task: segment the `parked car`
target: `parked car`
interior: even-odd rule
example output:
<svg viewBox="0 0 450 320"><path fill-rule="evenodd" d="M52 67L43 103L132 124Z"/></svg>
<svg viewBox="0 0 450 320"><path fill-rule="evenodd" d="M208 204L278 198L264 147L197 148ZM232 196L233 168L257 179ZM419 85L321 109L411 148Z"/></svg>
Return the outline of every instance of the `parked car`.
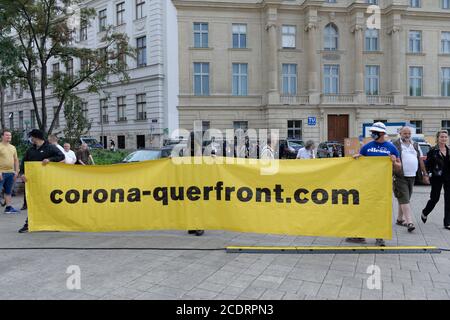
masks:
<svg viewBox="0 0 450 320"><path fill-rule="evenodd" d="M99 142L93 137L89 136L81 136L80 139L79 144L86 143L90 149L103 149L103 145Z"/></svg>
<svg viewBox="0 0 450 320"><path fill-rule="evenodd" d="M122 163L128 163L146 161L151 160L155 160L165 158L169 158L175 145L169 145L161 148L157 148L143 149L135 151L126 156L122 161ZM183 156L182 152L180 152L179 156Z"/></svg>
<svg viewBox="0 0 450 320"><path fill-rule="evenodd" d="M324 158L343 157L344 155L344 145L336 141L327 141L319 144L317 150L317 158Z"/></svg>
<svg viewBox="0 0 450 320"><path fill-rule="evenodd" d="M302 140L294 139L289 139L285 140L280 140L279 143L279 158L282 159L296 159L299 149L303 148L305 145L303 141Z"/></svg>

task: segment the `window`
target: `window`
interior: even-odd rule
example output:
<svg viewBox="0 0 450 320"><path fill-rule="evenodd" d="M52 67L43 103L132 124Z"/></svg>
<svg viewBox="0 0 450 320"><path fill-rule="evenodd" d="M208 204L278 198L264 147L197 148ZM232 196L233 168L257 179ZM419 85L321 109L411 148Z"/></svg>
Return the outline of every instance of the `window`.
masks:
<svg viewBox="0 0 450 320"><path fill-rule="evenodd" d="M194 23L194 47L197 48L208 48L208 23Z"/></svg>
<svg viewBox="0 0 450 320"><path fill-rule="evenodd" d="M450 0L442 0L442 8L445 9L450 9Z"/></svg>
<svg viewBox="0 0 450 320"><path fill-rule="evenodd" d="M421 46L422 32L420 31L410 31L409 34L409 52L412 53L419 53L422 51Z"/></svg>
<svg viewBox="0 0 450 320"><path fill-rule="evenodd" d="M8 118L9 116L9 128L10 130L14 130L14 113L12 112L10 112Z"/></svg>
<svg viewBox="0 0 450 320"><path fill-rule="evenodd" d="M441 130L446 130L450 132L450 120L442 120L441 124L442 124L441 128L443 129Z"/></svg>
<svg viewBox="0 0 450 320"><path fill-rule="evenodd" d="M67 62L66 65L66 73L69 78L72 79L74 74L73 71L74 73L73 64L73 59L70 58Z"/></svg>
<svg viewBox="0 0 450 320"><path fill-rule="evenodd" d="M210 121L203 121L201 122L202 126L202 136L204 141L210 140L211 139L210 135L208 131L210 128Z"/></svg>
<svg viewBox="0 0 450 320"><path fill-rule="evenodd" d="M324 2L329 3L336 3L336 0L327 0Z"/></svg>
<svg viewBox="0 0 450 320"><path fill-rule="evenodd" d="M247 25L243 24L233 24L232 26L232 30L233 48L246 48L247 46Z"/></svg>
<svg viewBox="0 0 450 320"><path fill-rule="evenodd" d="M282 94L285 95L295 96L297 93L297 65L295 64L282 64Z"/></svg>
<svg viewBox="0 0 450 320"><path fill-rule="evenodd" d="M123 149L127 148L125 146L125 137L124 135L121 135L117 136L118 140L117 138L118 144L118 149Z"/></svg>
<svg viewBox="0 0 450 320"><path fill-rule="evenodd" d="M248 83L247 85L248 75L248 65L245 63L233 63L232 66L232 73L233 71L232 80L232 94L235 96L246 96L247 94L247 89Z"/></svg>
<svg viewBox="0 0 450 320"><path fill-rule="evenodd" d="M116 5L116 24L117 26L121 25L125 23L124 17L125 9L125 2L122 2Z"/></svg>
<svg viewBox="0 0 450 320"><path fill-rule="evenodd" d="M52 73L54 78L58 78L59 76L60 68L60 64L58 63L54 63L52 66Z"/></svg>
<svg viewBox="0 0 450 320"><path fill-rule="evenodd" d="M327 94L338 94L339 92L339 65L325 65L324 68L324 93Z"/></svg>
<svg viewBox="0 0 450 320"><path fill-rule="evenodd" d="M87 71L88 69L88 59L84 58L81 58L80 61L80 69L83 71Z"/></svg>
<svg viewBox="0 0 450 320"><path fill-rule="evenodd" d="M365 84L366 92L367 95L379 95L379 87L380 71L379 73L380 67L378 66L366 66Z"/></svg>
<svg viewBox="0 0 450 320"><path fill-rule="evenodd" d="M296 28L295 26L283 25L282 28L282 47L285 48L296 48Z"/></svg>
<svg viewBox="0 0 450 320"><path fill-rule="evenodd" d="M450 32L442 32L441 35L441 52L443 53L450 54Z"/></svg>
<svg viewBox="0 0 450 320"><path fill-rule="evenodd" d="M108 110L107 99L101 99L100 102L100 111L101 123L108 123Z"/></svg>
<svg viewBox="0 0 450 320"><path fill-rule="evenodd" d="M117 66L120 68L126 68L126 56L123 49L118 45L117 50Z"/></svg>
<svg viewBox="0 0 450 320"><path fill-rule="evenodd" d="M118 115L117 117L118 121L126 121L127 119L125 114L126 106L125 97L123 96L117 98L117 109Z"/></svg>
<svg viewBox="0 0 450 320"><path fill-rule="evenodd" d="M88 26L87 22L83 20L80 24L80 41L84 41L87 40L88 34Z"/></svg>
<svg viewBox="0 0 450 320"><path fill-rule="evenodd" d="M88 103L86 102L82 102L81 104L82 110L82 114L84 119L88 120Z"/></svg>
<svg viewBox="0 0 450 320"><path fill-rule="evenodd" d="M422 125L422 121L420 120L413 120L409 122L416 127L416 134L422 134L423 132Z"/></svg>
<svg viewBox="0 0 450 320"><path fill-rule="evenodd" d="M329 50L333 51L338 49L338 31L336 26L335 25L330 23L325 28L324 48L325 50Z"/></svg>
<svg viewBox="0 0 450 320"><path fill-rule="evenodd" d="M137 39L137 66L140 67L145 67L147 64L147 60L146 41L146 36L138 38Z"/></svg>
<svg viewBox="0 0 450 320"><path fill-rule="evenodd" d="M146 108L146 94L140 94L136 96L137 114L137 120L145 120L147 119Z"/></svg>
<svg viewBox="0 0 450 320"><path fill-rule="evenodd" d="M420 8L421 6L421 1L419 0L410 0L410 6L414 8Z"/></svg>
<svg viewBox="0 0 450 320"><path fill-rule="evenodd" d="M18 87L17 95L17 99L19 99L23 97L23 93L24 89L22 84L19 84Z"/></svg>
<svg viewBox="0 0 450 320"><path fill-rule="evenodd" d="M145 135L137 135L136 138L137 145L137 149L144 149L145 147Z"/></svg>
<svg viewBox="0 0 450 320"><path fill-rule="evenodd" d="M105 48L101 48L98 50L100 59L103 60L104 63L107 63L108 61L108 52L106 46Z"/></svg>
<svg viewBox="0 0 450 320"><path fill-rule="evenodd" d="M35 70L31 70L30 73L31 80L33 88L35 88L37 80L36 75L36 74Z"/></svg>
<svg viewBox="0 0 450 320"><path fill-rule="evenodd" d="M450 97L450 67L444 67L446 68L441 68L441 95L446 97Z"/></svg>
<svg viewBox="0 0 450 320"><path fill-rule="evenodd" d="M56 119L55 122L54 128L59 128L60 125L59 120L59 116L57 116L57 111L58 107L56 106L54 107L53 108L54 119Z"/></svg>
<svg viewBox="0 0 450 320"><path fill-rule="evenodd" d="M378 51L379 49L379 30L375 29L366 29L365 34L365 50L368 51Z"/></svg>
<svg viewBox="0 0 450 320"><path fill-rule="evenodd" d="M24 122L23 111L19 111L19 129L20 131L24 130Z"/></svg>
<svg viewBox="0 0 450 320"><path fill-rule="evenodd" d="M288 120L287 138L290 139L302 139L302 121L300 120Z"/></svg>
<svg viewBox="0 0 450 320"><path fill-rule="evenodd" d="M378 5L378 0L366 0L366 3L376 5Z"/></svg>
<svg viewBox="0 0 450 320"><path fill-rule="evenodd" d="M146 16L144 8L145 4L145 0L136 0L136 19L140 19L145 17Z"/></svg>
<svg viewBox="0 0 450 320"><path fill-rule="evenodd" d="M98 14L99 18L99 32L105 31L106 30L107 20L107 10L105 9L98 12L100 13Z"/></svg>
<svg viewBox="0 0 450 320"><path fill-rule="evenodd" d="M423 68L421 67L410 67L409 70L410 91L410 96L422 96L423 86L422 79L423 81Z"/></svg>
<svg viewBox="0 0 450 320"><path fill-rule="evenodd" d="M238 129L244 130L245 133L248 129L248 121L235 121L234 120L233 125L234 130L240 130Z"/></svg>
<svg viewBox="0 0 450 320"><path fill-rule="evenodd" d="M36 127L36 119L35 110L30 110L30 119L31 129L37 128Z"/></svg>
<svg viewBox="0 0 450 320"><path fill-rule="evenodd" d="M209 95L209 63L194 63L194 95L200 96L205 95Z"/></svg>
<svg viewBox="0 0 450 320"><path fill-rule="evenodd" d="M450 120L442 120L441 123L441 128L442 130L446 130L450 132Z"/></svg>

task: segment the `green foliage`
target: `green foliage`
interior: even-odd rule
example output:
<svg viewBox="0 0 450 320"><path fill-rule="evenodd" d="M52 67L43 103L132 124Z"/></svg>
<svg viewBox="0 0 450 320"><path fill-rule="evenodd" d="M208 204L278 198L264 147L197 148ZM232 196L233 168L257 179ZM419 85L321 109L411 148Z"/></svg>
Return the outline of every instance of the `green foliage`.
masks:
<svg viewBox="0 0 450 320"><path fill-rule="evenodd" d="M47 134L51 134L64 104L74 98L80 85L86 87L89 93L103 93L103 88L112 80L125 82L129 80L126 70L126 64L118 62L120 57L130 56L135 58L136 50L129 46L127 35L120 33L116 33L113 26L109 26L102 34L102 49L90 49L75 45L79 34L75 31L80 27L69 22L75 17L79 17L81 23L88 25L95 20L96 12L94 8L83 7L86 0L0 0L0 63L2 67L0 71L0 84L4 87L12 85L22 85L27 87L30 92L38 127ZM50 87L57 100L55 113L48 127L47 102L47 95ZM57 74L48 75L49 65L59 61L64 67ZM76 70L66 67L70 64L75 66L75 61L83 61L83 68ZM73 10L69 8L82 8L79 10ZM44 99L38 99L39 93Z"/></svg>
<svg viewBox="0 0 450 320"><path fill-rule="evenodd" d="M66 120L66 126L63 131L64 135L64 140L70 144L75 147L78 143L80 137L86 134L90 130L91 124L88 120L84 117L80 99L76 98L72 98L66 103L64 107L64 116Z"/></svg>
<svg viewBox="0 0 450 320"><path fill-rule="evenodd" d="M128 151L118 150L114 152L113 152L109 150L98 149L94 149L96 150L91 150L91 153L94 159L96 165L101 165L116 164L121 162L129 153Z"/></svg>
<svg viewBox="0 0 450 320"><path fill-rule="evenodd" d="M15 146L18 154L19 160L22 159L23 155L24 155L27 149L30 145L25 141L24 140L23 132L18 130L13 130L12 133L12 137L11 144Z"/></svg>

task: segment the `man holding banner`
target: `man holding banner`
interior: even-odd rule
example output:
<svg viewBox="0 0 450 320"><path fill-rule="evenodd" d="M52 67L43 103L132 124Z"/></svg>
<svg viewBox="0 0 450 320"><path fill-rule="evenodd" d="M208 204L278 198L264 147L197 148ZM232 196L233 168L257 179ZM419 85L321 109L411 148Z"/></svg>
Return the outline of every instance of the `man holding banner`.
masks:
<svg viewBox="0 0 450 320"><path fill-rule="evenodd" d="M54 145L50 144L49 142L45 141L44 135L42 131L37 129L33 129L29 134L30 137L33 144L30 148L28 148L22 160L20 168L20 174L22 175L22 179L26 184L27 180L25 173L25 162L32 161L42 161L42 165L46 165L50 162L62 162L65 158L64 154ZM24 233L28 232L28 218L24 225L18 232L20 233Z"/></svg>
<svg viewBox="0 0 450 320"><path fill-rule="evenodd" d="M387 130L385 125L381 122L375 122L369 130L371 133L372 141L365 145L361 148L360 153L353 156L356 160L357 159L362 156L389 156L392 160L394 172L399 172L402 168L399 151L397 149L391 142L387 141ZM349 242L356 242L358 243L365 242L365 238L347 238L346 241ZM376 244L380 246L385 246L385 243L383 239L376 239Z"/></svg>

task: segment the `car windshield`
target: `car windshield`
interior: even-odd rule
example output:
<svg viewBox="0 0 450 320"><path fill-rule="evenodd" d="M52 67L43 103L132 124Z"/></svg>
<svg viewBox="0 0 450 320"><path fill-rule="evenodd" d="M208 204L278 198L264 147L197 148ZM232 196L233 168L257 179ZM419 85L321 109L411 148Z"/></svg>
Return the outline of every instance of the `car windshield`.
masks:
<svg viewBox="0 0 450 320"><path fill-rule="evenodd" d="M430 145L420 145L421 150L423 155L427 155L427 153L428 153L430 149Z"/></svg>
<svg viewBox="0 0 450 320"><path fill-rule="evenodd" d="M90 144L98 144L98 142L94 139L90 138L92 139L86 138L81 139L83 140L83 142L89 145Z"/></svg>
<svg viewBox="0 0 450 320"><path fill-rule="evenodd" d="M302 148L304 145L302 141L293 140L289 140L291 141L288 141L288 146L295 148Z"/></svg>
<svg viewBox="0 0 450 320"><path fill-rule="evenodd" d="M161 156L160 157L161 152L157 150L141 150L134 152L127 156L123 161L126 162L135 162L151 160L159 159Z"/></svg>

